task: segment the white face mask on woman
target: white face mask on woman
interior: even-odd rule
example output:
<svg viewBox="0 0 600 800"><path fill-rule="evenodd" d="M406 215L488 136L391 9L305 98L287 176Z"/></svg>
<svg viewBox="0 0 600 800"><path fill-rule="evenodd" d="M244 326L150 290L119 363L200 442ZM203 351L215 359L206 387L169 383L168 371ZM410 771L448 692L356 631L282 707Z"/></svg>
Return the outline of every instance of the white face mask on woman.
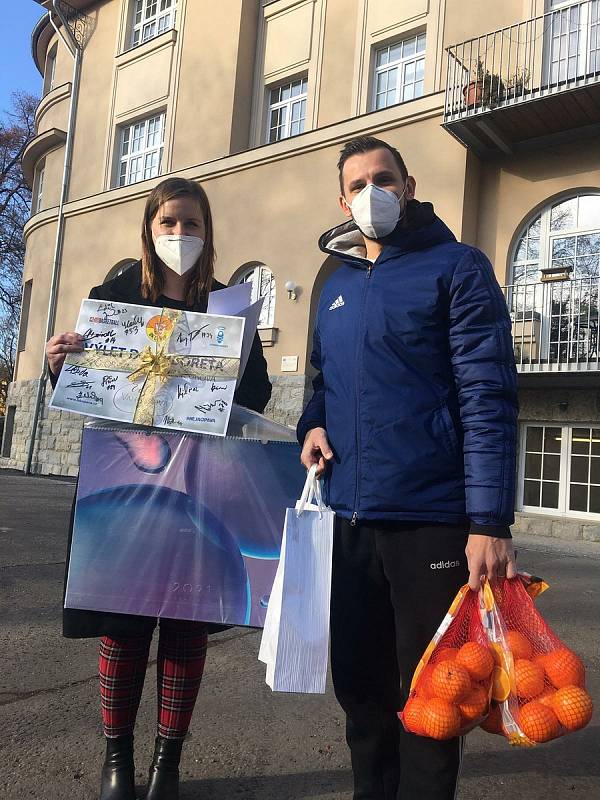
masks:
<svg viewBox="0 0 600 800"><path fill-rule="evenodd" d="M194 266L201 254L204 246L204 240L200 237L180 235L160 235L153 240L157 255L164 264L179 275L183 275Z"/></svg>
<svg viewBox="0 0 600 800"><path fill-rule="evenodd" d="M400 200L406 192L406 185L399 198L395 193L372 184L367 184L355 197L352 203L348 203L354 220L359 229L367 238L376 240L387 235L393 231L401 218L400 209Z"/></svg>

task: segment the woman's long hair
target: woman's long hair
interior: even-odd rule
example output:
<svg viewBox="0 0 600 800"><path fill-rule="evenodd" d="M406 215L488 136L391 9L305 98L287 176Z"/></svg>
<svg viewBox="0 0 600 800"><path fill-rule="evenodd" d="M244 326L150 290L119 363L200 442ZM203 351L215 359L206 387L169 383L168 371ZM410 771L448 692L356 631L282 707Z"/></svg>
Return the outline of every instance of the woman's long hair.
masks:
<svg viewBox="0 0 600 800"><path fill-rule="evenodd" d="M207 195L199 184L183 178L168 178L156 186L149 195L145 207L142 228L142 272L141 291L143 296L155 302L163 290L165 281L162 267L154 246L151 228L152 221L163 204L178 197L191 197L198 202L205 225L204 246L201 254L196 263L187 274L185 300L188 305L192 305L212 290L215 256L212 216Z"/></svg>

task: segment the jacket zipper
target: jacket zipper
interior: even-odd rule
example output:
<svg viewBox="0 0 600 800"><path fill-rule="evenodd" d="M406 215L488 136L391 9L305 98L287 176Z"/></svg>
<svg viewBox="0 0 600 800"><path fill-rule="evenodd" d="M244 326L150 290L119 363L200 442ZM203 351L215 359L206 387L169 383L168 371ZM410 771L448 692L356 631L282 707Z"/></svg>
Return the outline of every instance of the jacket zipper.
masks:
<svg viewBox="0 0 600 800"><path fill-rule="evenodd" d="M359 321L359 341L360 363L357 363L357 375L355 384L356 400L355 430L356 450L355 496L354 509L350 523L353 527L357 524L358 518L359 491L360 459L361 454L360 443L360 407L359 392L360 388L359 383L359 368L362 364L362 351L364 348L364 342L362 338L362 327L366 302L366 297L368 289L368 284L374 264L370 263L367 268L365 288L363 294L363 299Z"/></svg>

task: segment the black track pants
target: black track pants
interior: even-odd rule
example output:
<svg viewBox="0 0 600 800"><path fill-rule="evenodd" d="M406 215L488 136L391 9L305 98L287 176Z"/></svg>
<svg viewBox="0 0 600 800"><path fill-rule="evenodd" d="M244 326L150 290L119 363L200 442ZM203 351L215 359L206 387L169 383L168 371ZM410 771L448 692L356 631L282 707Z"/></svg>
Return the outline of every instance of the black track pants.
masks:
<svg viewBox="0 0 600 800"><path fill-rule="evenodd" d="M465 549L467 538L466 527L440 524L365 522L352 527L347 520L337 518L334 539L331 611L331 654L333 681L336 696L347 717L346 731L354 776L354 800L454 800L461 757L461 739L441 742L405 733L397 716L406 699L415 667L444 616L457 591L469 579Z"/></svg>

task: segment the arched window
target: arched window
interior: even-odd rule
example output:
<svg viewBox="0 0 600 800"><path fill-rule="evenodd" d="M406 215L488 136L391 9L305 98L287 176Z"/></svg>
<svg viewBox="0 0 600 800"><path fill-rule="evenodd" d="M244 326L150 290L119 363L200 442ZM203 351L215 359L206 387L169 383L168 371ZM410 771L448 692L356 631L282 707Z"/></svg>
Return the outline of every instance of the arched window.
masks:
<svg viewBox="0 0 600 800"><path fill-rule="evenodd" d="M594 277L600 275L600 192L596 194L580 194L548 205L527 224L517 242L512 263L512 283L532 283L554 274L566 274L572 279Z"/></svg>
<svg viewBox="0 0 600 800"><path fill-rule="evenodd" d="M273 274L270 269L261 263L255 263L237 276L236 283L239 284L249 282L252 284L251 302L256 302L259 298L264 297L263 305L258 324L258 328L269 328L274 327L274 320L276 293L275 279Z"/></svg>
<svg viewBox="0 0 600 800"><path fill-rule="evenodd" d="M600 269L600 192L583 192L550 203L526 223L517 240L511 262L511 278L508 290L509 306L515 323L520 324L521 339L528 336L526 328L529 323L536 342L528 360L550 363L574 363L598 359L598 336Z"/></svg>
<svg viewBox="0 0 600 800"><path fill-rule="evenodd" d="M131 267L139 261L130 258L122 260L112 267L104 279L103 284L123 274Z"/></svg>

